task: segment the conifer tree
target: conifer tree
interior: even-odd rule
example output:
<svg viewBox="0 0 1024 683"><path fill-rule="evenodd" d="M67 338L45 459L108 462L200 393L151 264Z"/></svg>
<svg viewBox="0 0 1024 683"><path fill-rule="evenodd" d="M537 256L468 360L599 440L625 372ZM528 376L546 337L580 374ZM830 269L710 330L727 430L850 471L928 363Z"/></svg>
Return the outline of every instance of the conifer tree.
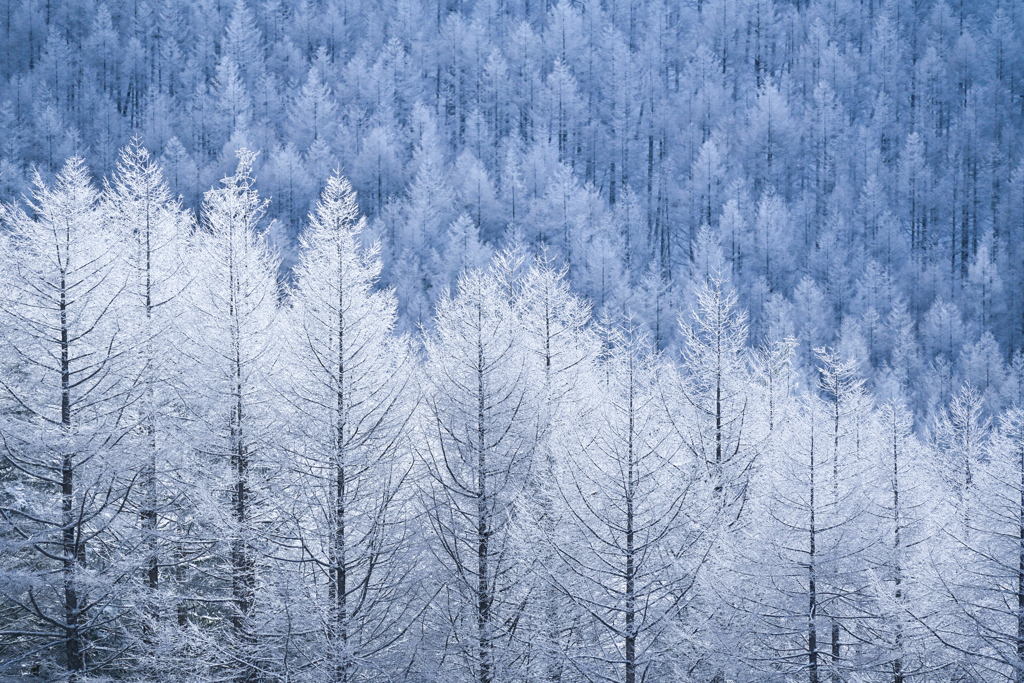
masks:
<svg viewBox="0 0 1024 683"><path fill-rule="evenodd" d="M431 549L438 563L438 590L432 619L443 620L453 652L438 653L443 659L454 655L463 676L478 683L490 683L511 677L508 639L521 609L513 598L519 574L517 559L511 556L510 526L516 503L527 483L534 446L536 399L529 381L529 366L519 333L517 319L505 292L494 275L472 270L461 277L455 294L443 295L435 310L435 332L424 341L427 351L423 459L430 478L425 503L434 538Z"/></svg>
<svg viewBox="0 0 1024 683"><path fill-rule="evenodd" d="M0 628L5 664L28 663L36 670L73 681L111 664L124 645L116 637L127 606L121 588L134 571L124 560L123 526L136 526L121 515L132 486L132 475L120 469L122 437L133 427L124 412L135 396L130 373L121 373L128 351L116 305L127 285L117 269L120 241L108 230L97 209L98 194L80 157L69 160L50 186L37 175L28 213L18 207L6 207L0 306L2 345L0 432L3 489L0 498L0 596L5 622Z"/></svg>
<svg viewBox="0 0 1024 683"><path fill-rule="evenodd" d="M522 260L510 249L499 256L497 262L512 296L527 354L529 380L537 393L535 444L526 494L516 509L519 515L517 537L523 555L531 558L530 571L523 578L528 601L516 639L529 655L529 669L552 683L568 674L570 653L579 643L580 610L566 609L559 586L562 580L556 545L564 539L558 531L566 520L560 501L559 487L568 451L566 441L588 406L588 387L595 378L594 367L598 351L598 339L588 328L591 308L568 287L568 266L557 267L546 249L521 273Z"/></svg>
<svg viewBox="0 0 1024 683"><path fill-rule="evenodd" d="M193 604L190 619L201 619L208 609L227 621L226 644L207 640L203 649L209 666L230 676L237 683L249 683L259 676L261 653L257 630L259 570L264 559L262 530L274 521L269 515L266 497L274 474L273 435L275 409L270 378L277 361L277 293L276 264L257 228L267 203L257 193L251 169L256 154L242 149L235 174L222 180L223 187L209 190L204 197L202 222L192 259L194 285L189 289L186 350L192 362L186 396L195 425L191 433L192 446L205 456L206 465L191 489L201 509L202 538L210 564L206 588L211 594Z"/></svg>
<svg viewBox="0 0 1024 683"><path fill-rule="evenodd" d="M397 305L393 292L375 290L381 269L378 244L365 249L361 242L366 220L360 217L355 195L348 180L336 173L330 177L302 238L302 254L296 270L288 326L288 363L291 379L285 396L294 409L295 456L302 494L296 529L300 559L312 566L312 575L324 578L307 587L315 615L315 669L337 683L364 679L396 665L384 658L408 625L416 604L402 593L415 556L408 547L406 509L401 488L411 468L403 434L416 396L412 380L412 357L407 340L393 336Z"/></svg>
<svg viewBox="0 0 1024 683"><path fill-rule="evenodd" d="M137 138L121 152L115 174L105 186L101 202L102 217L112 228L122 248L117 266L127 281L125 289L117 304L132 353L125 358L137 395L128 413L133 428L126 440L138 458L128 466L136 473L137 484L131 507L138 512L143 538L142 581L146 589L141 599L144 649L143 657L156 667L158 622L170 616L162 606L169 594L161 589L161 577L176 560L167 533L175 521L174 501L181 498L169 473L187 463L181 459L182 406L177 397L181 388L182 300L189 281L186 264L189 233L193 226L191 218L171 196L161 171Z"/></svg>
<svg viewBox="0 0 1024 683"><path fill-rule="evenodd" d="M594 381L601 391L590 397L594 409L572 424L571 443L555 475L562 508L554 545L562 569L554 576L571 608L585 615L580 646L571 651L568 662L584 677L631 683L666 675L676 652L672 637L682 620L682 629L688 630L696 579L708 555L715 509L712 479L706 476L705 463L691 456L674 437L661 399L658 378L664 371L640 329L628 321L606 331L606 350Z"/></svg>

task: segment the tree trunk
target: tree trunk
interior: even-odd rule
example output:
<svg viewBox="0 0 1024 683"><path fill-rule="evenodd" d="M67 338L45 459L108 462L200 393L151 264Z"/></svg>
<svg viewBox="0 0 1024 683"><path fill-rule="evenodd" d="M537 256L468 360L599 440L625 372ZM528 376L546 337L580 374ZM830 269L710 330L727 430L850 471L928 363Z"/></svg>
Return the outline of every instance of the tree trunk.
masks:
<svg viewBox="0 0 1024 683"><path fill-rule="evenodd" d="M809 559L808 563L809 577L808 608L808 665L809 683L819 683L818 667L816 622L817 612L816 559L816 530L815 507L815 464L813 426L812 429L810 447L810 491Z"/></svg>
<svg viewBox="0 0 1024 683"><path fill-rule="evenodd" d="M334 611L332 642L335 665L334 675L336 683L347 683L350 671L350 659L348 648L347 569L346 565L347 545L345 516L346 512L346 472L345 439L346 422L344 332L345 328L344 311L344 273L339 272L338 328L338 367L336 399L335 452L335 486L333 543L331 561L333 571L329 590ZM339 241L338 252L339 271L344 261Z"/></svg>
<svg viewBox="0 0 1024 683"><path fill-rule="evenodd" d="M894 423L893 444L893 491L894 513L894 549L896 559L894 569L894 578L895 586L894 597L898 607L903 601L902 581L902 553L899 473L898 443ZM895 630L894 645L897 653L893 663L893 683L903 683L902 649L903 643L902 621L898 619L895 624Z"/></svg>
<svg viewBox="0 0 1024 683"><path fill-rule="evenodd" d="M77 680L77 672L85 671L85 657L81 640L79 598L76 572L84 559L76 532L80 531L74 515L74 484L75 472L74 453L64 452L61 463L63 588L65 603L65 647L66 667L71 673L70 680ZM60 283L60 298L59 302L61 362L61 427L69 436L71 431L70 360L70 347L67 304L67 282L62 272Z"/></svg>
<svg viewBox="0 0 1024 683"><path fill-rule="evenodd" d="M627 455L626 528L626 546L625 581L626 585L625 602L625 683L636 683L636 635L635 631L636 607L634 528L634 493L635 489L634 450L633 436L634 432L634 390L632 380L629 386L629 396L628 413L629 417Z"/></svg>
<svg viewBox="0 0 1024 683"><path fill-rule="evenodd" d="M477 626L479 667L478 672L478 683L491 683L494 673L493 669L490 615L491 599L489 582L489 512L488 507L486 442L484 370L485 366L482 340L478 343L477 376L478 381L477 470L477 559L478 563L477 602Z"/></svg>
<svg viewBox="0 0 1024 683"><path fill-rule="evenodd" d="M232 327L233 361L233 394L234 404L230 422L231 456L234 472L233 511L237 527L232 541L231 556L232 593L235 609L232 618L232 627L239 644L243 649L241 667L235 677L235 683L251 683L256 680L257 673L250 660L255 644L250 629L249 618L253 604L255 588L255 568L249 536L249 493L248 486L249 454L246 442L245 425L243 365L241 354L242 341L235 298L237 286L233 258L229 273L231 298L230 315L234 318Z"/></svg>
<svg viewBox="0 0 1024 683"><path fill-rule="evenodd" d="M1017 666L1015 673L1015 683L1024 683L1024 447L1019 450L1020 497L1018 512L1018 562L1017 585L1017 613L1016 636Z"/></svg>

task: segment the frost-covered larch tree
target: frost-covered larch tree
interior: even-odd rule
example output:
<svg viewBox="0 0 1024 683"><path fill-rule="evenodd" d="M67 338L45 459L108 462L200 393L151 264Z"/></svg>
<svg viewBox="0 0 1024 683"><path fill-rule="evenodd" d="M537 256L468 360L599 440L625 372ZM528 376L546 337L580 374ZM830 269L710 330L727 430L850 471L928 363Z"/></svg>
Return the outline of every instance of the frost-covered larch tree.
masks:
<svg viewBox="0 0 1024 683"><path fill-rule="evenodd" d="M555 547L558 529L564 520L560 516L558 478L569 432L584 412L599 348L597 336L589 329L590 305L573 293L569 285L567 265L557 266L546 249L516 276L523 259L510 250L498 257L498 263L505 274L519 319L529 367L529 377L538 398L535 419L536 441L526 494L518 507L518 523L523 556L530 558L530 570L523 580L529 599L517 638L528 654L530 670L552 682L560 680L567 669L566 652L576 640L579 612L568 608L558 587L559 564Z"/></svg>
<svg viewBox="0 0 1024 683"><path fill-rule="evenodd" d="M561 514L553 542L561 569L554 578L569 606L586 616L580 633L581 645L569 652L568 664L587 678L632 683L669 674L677 651L674 640L679 620L687 618L699 572L707 557L716 505L703 462L691 456L674 436L661 396L658 377L666 370L637 326L628 320L605 331L606 351L592 383L594 392L585 399L594 406L566 436L565 454L556 476Z"/></svg>
<svg viewBox="0 0 1024 683"><path fill-rule="evenodd" d="M183 414L179 394L183 358L179 351L183 339L182 298L190 279L185 262L194 220L171 195L161 170L137 138L121 151L115 174L106 182L100 205L102 217L120 243L118 268L127 283L117 305L132 352L126 358L126 374L133 380L136 396L126 414L132 427L125 440L134 458L127 464L138 480L130 507L138 514L141 531L140 579L146 590L139 600L146 607L135 614L141 625L142 656L157 671L158 643L164 620L170 618L168 600L175 599L170 591L161 589L161 576L179 560L174 551L172 530L181 520L175 509L181 497L172 473L186 463L180 442Z"/></svg>
<svg viewBox="0 0 1024 683"><path fill-rule="evenodd" d="M463 676L478 683L489 683L510 679L511 653L508 643L521 606L521 596L516 599L520 569L519 558L514 557L509 533L515 505L527 484L535 445L536 399L529 377L530 366L520 334L519 321L499 280L492 274L473 270L461 276L456 292L441 297L435 315L435 332L425 339L426 354L422 456L429 478L423 500L433 533L432 549L437 561L438 592L429 618L442 621L435 627L449 629L447 639L452 652L438 652L439 663L454 655Z"/></svg>
<svg viewBox="0 0 1024 683"><path fill-rule="evenodd" d="M408 574L416 562L410 547L407 497L402 486L411 468L404 430L415 404L414 364L407 339L394 335L397 305L393 291L375 288L381 269L378 244L364 249L361 240L366 221L360 217L355 194L346 178L336 174L330 177L303 236L301 256L290 293L291 309L288 315L285 400L294 412L291 428L300 502L295 518L299 557L319 579L306 587L313 615L314 668L337 683L377 676L389 667L386 655L402 635L415 612L416 601L408 599Z"/></svg>
<svg viewBox="0 0 1024 683"><path fill-rule="evenodd" d="M276 262L257 226L267 203L259 198L251 171L256 154L241 149L237 171L205 194L201 224L192 256L193 282L189 290L186 350L190 363L186 395L194 425L190 433L191 446L205 457L204 467L190 472L189 494L200 509L198 529L207 553L193 562L193 569L207 574L201 595L197 595L190 610L193 623L212 612L231 626L213 638L207 638L202 666L210 665L239 683L257 680L261 653L257 630L259 571L264 559L263 532L273 521L267 497L279 458L273 448L275 406L270 377L276 367L278 292Z"/></svg>
<svg viewBox="0 0 1024 683"><path fill-rule="evenodd" d="M27 212L18 206L5 207L5 227L0 250L0 391L0 478L0 599L4 618L0 630L4 667L17 672L20 665L52 677L71 680L108 665L121 646L116 630L126 608L122 587L134 570L122 560L126 549L118 542L126 522L120 515L134 480L120 468L122 439L132 426L125 413L133 395L134 384L120 373L128 351L116 304L125 291L125 280L117 270L120 243L106 227L97 209L98 193L81 158L71 158L49 186L37 176Z"/></svg>

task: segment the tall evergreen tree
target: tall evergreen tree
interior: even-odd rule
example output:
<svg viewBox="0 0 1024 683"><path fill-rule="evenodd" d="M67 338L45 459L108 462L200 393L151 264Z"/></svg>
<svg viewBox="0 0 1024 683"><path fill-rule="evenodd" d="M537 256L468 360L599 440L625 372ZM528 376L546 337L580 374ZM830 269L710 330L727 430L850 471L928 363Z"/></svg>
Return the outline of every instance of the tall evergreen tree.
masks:
<svg viewBox="0 0 1024 683"><path fill-rule="evenodd" d="M425 506L434 535L432 547L439 569L439 585L432 619L442 621L433 628L451 629L445 637L454 652L439 652L440 663L453 656L463 676L478 683L490 683L514 677L507 643L521 608L514 599L519 563L510 554L510 528L514 507L527 484L535 441L536 395L529 382L529 365L509 298L494 275L472 270L461 277L455 294L440 298L434 320L436 331L424 340L427 352L423 455L429 478Z"/></svg>
<svg viewBox="0 0 1024 683"><path fill-rule="evenodd" d="M276 264L257 228L267 203L258 196L251 170L255 154L242 149L235 174L222 180L223 187L205 193L201 224L192 258L194 284L189 290L186 351L192 360L186 397L195 423L191 445L205 456L207 465L192 489L202 507L202 542L208 546L210 593L194 602L190 617L197 620L210 611L227 621L229 628L215 637L227 637L226 646L218 647L212 638L204 645L210 666L240 683L257 680L261 654L257 626L260 566L265 559L263 531L274 518L268 517L267 488L274 473L274 415L270 379L277 361L277 301Z"/></svg>
<svg viewBox="0 0 1024 683"><path fill-rule="evenodd" d="M397 306L393 292L374 290L381 268L378 244L364 250L361 241L366 219L360 218L355 194L347 180L336 173L330 177L302 240L302 253L290 299L292 306L288 320L288 401L294 408L295 455L300 477L302 507L296 513L299 559L312 564L313 575L325 578L308 587L315 618L315 670L335 681L365 680L397 665L385 655L401 639L417 604L402 594L409 589L408 575L416 560L409 546L408 510L402 488L411 466L403 435L415 398L411 353L406 339L393 336Z"/></svg>
<svg viewBox="0 0 1024 683"><path fill-rule="evenodd" d="M102 218L111 226L122 248L117 266L126 279L126 289L117 304L133 354L125 358L138 395L128 413L134 426L126 441L139 456L130 466L136 474L137 487L131 505L138 513L143 536L142 581L146 589L142 600L143 656L155 670L168 666L173 667L173 662L157 663L160 621L169 617L165 609L169 591L161 591L161 577L176 560L168 533L176 523L175 502L181 495L169 474L187 462L181 459L182 406L178 398L181 387L182 299L189 282L186 263L189 233L194 222L171 197L160 168L137 139L121 151L116 172L105 186L101 202Z"/></svg>
<svg viewBox="0 0 1024 683"><path fill-rule="evenodd" d="M104 223L97 208L98 194L81 157L69 160L50 186L37 175L28 213L18 207L6 207L0 312L2 316L3 402L0 424L3 452L3 487L0 510L3 567L0 587L6 619L2 631L4 665L23 663L46 675L74 680L110 665L124 645L116 638L127 607L122 587L134 570L124 562L122 511L133 483L131 475L120 469L122 439L133 426L124 412L135 396L130 374L121 372L128 350L116 304L125 291L125 279L117 270L120 242Z"/></svg>

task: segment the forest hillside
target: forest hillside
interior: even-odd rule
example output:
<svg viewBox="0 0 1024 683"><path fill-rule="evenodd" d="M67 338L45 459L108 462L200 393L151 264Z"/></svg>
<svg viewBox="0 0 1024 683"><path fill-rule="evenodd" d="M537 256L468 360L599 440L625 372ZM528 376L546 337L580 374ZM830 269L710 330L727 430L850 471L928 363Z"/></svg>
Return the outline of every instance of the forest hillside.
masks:
<svg viewBox="0 0 1024 683"><path fill-rule="evenodd" d="M662 350L679 347L673 319L692 305L694 284L713 271L727 274L749 314L753 341L799 340L798 364L807 376L817 346L842 348L886 397L902 391L919 419L932 417L965 380L983 392L990 412L1010 404L1024 330L1024 301L1020 249L1024 239L1024 176L1020 148L1024 115L1024 9L1011 0L865 0L837 2L598 0L272 0L223 2L10 0L4 4L0 49L0 197L17 202L30 190L34 171L48 180L75 154L100 178L113 173L118 150L137 135L164 167L172 193L197 212L203 193L233 171L241 146L259 152L252 169L268 205L271 239L290 273L307 215L331 171L340 168L359 193L361 209L370 220L366 239L382 241L383 283L398 293L400 328L411 331L428 322L439 296L465 266L479 266L513 241L568 262L573 290L592 302L598 315L634 312Z"/></svg>
<svg viewBox="0 0 1024 683"><path fill-rule="evenodd" d="M0 16L0 681L433 683L1024 682L1024 7L1010 0L694 0L197 0L4 0Z"/></svg>

